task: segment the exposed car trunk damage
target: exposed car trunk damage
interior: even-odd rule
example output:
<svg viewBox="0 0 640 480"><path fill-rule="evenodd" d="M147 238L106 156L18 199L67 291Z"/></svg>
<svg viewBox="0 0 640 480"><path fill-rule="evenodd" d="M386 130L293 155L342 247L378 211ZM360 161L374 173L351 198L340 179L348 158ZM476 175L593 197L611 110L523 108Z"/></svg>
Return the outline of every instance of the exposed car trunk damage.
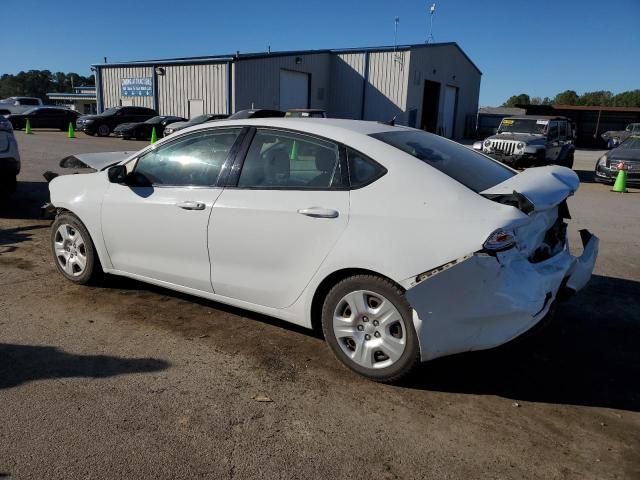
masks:
<svg viewBox="0 0 640 480"><path fill-rule="evenodd" d="M580 181L572 171L561 167L551 166L527 170L481 193L484 197L519 209L528 216L510 225L496 225L496 227L513 232L516 241L514 246L504 251L479 251L415 277L405 295L414 310L414 320L420 339L424 360L465 351L492 348L516 337L532 327L546 315L561 289L566 288L573 292L580 290L588 282L595 264L598 248L598 239L586 231L581 231L584 250L581 256L575 257L570 254L567 240L565 219L570 218L565 199L577 190Z"/></svg>

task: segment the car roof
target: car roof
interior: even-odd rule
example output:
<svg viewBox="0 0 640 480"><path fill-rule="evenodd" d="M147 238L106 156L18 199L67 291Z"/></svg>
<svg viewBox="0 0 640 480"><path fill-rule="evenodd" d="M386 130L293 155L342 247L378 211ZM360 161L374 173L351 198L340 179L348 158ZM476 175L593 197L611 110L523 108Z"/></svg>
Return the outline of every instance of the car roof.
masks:
<svg viewBox="0 0 640 480"><path fill-rule="evenodd" d="M271 127L271 128L290 129L313 134L330 138L336 138L351 134L371 135L371 134L397 130L408 129L408 127L398 126L393 126L379 122L371 121L340 119L316 118L276 117L250 119L220 120L215 122L215 127L236 126ZM205 123L190 127L184 132L191 132L203 129L211 128L212 123Z"/></svg>
<svg viewBox="0 0 640 480"><path fill-rule="evenodd" d="M562 116L558 116L532 115L517 115L513 116L509 115L511 116L507 116L503 119L522 119L531 120L535 119L554 120L570 120L566 117Z"/></svg>
<svg viewBox="0 0 640 480"><path fill-rule="evenodd" d="M287 112L324 112L327 110L321 109L312 109L294 108L292 109L288 109Z"/></svg>

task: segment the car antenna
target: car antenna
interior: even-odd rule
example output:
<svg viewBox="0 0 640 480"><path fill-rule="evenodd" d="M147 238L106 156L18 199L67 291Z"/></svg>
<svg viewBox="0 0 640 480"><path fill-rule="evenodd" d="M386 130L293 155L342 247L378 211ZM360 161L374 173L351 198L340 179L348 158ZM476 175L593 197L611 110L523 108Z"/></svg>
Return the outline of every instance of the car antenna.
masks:
<svg viewBox="0 0 640 480"><path fill-rule="evenodd" d="M391 126L395 126L396 119L398 115L397 113L392 119L384 123Z"/></svg>

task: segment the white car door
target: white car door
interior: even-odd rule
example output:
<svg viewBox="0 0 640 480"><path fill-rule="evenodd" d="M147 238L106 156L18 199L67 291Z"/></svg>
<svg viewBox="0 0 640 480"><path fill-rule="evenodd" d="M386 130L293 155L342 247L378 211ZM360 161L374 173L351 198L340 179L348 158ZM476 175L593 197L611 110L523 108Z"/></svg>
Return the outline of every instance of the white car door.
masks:
<svg viewBox="0 0 640 480"><path fill-rule="evenodd" d="M273 129L260 128L256 131L246 154L238 180L224 190L214 206L209 231L212 282L216 294L274 308L284 308L294 303L337 241L347 225L349 212L349 192L346 187L344 159L338 144L310 136Z"/></svg>
<svg viewBox="0 0 640 480"><path fill-rule="evenodd" d="M216 186L220 170L229 156L241 130L237 128L201 131L181 136L150 151L130 163L128 167L130 181L126 184L111 184L104 198L102 208L102 224L104 239L112 264L116 270L207 292L212 292L209 257L207 245L207 229L212 208L223 189Z"/></svg>

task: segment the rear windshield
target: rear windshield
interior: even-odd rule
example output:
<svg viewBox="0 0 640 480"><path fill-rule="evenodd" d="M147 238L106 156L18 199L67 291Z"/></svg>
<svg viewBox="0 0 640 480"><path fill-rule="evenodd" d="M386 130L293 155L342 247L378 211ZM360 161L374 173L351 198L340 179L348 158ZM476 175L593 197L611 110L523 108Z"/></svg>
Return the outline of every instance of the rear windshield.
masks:
<svg viewBox="0 0 640 480"><path fill-rule="evenodd" d="M393 146L421 160L478 193L490 188L512 177L515 173L498 162L493 160L466 147L433 134L418 130L399 130L372 134L371 136L383 142Z"/></svg>

